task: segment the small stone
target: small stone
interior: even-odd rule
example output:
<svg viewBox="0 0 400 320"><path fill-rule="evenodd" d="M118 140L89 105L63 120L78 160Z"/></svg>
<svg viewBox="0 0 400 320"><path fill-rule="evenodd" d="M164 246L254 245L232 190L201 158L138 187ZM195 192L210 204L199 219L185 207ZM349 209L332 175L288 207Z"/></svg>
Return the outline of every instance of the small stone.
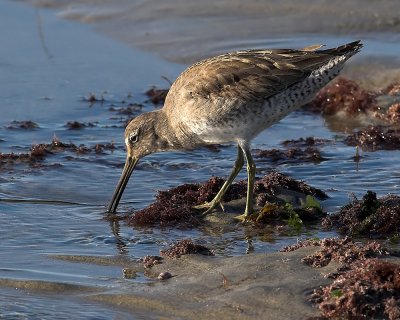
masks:
<svg viewBox="0 0 400 320"><path fill-rule="evenodd" d="M166 280L172 277L171 273L167 272L161 272L158 276L157 278L160 280Z"/></svg>

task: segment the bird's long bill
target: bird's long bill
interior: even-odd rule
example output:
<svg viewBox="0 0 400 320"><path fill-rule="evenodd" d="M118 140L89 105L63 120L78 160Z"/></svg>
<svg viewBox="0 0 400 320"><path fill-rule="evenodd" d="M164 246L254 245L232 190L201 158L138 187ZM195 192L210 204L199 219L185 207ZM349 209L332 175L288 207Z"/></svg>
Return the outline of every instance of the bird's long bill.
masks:
<svg viewBox="0 0 400 320"><path fill-rule="evenodd" d="M108 206L107 211L109 213L115 213L116 210L123 193L125 188L134 169L139 159L134 158L128 156L125 163L121 176L114 193L110 203Z"/></svg>

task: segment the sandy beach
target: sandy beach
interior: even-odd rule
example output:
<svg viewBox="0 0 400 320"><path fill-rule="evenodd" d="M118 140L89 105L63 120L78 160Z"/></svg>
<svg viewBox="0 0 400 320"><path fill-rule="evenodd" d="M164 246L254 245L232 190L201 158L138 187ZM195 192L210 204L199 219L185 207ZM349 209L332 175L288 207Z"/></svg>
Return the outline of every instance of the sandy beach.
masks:
<svg viewBox="0 0 400 320"><path fill-rule="evenodd" d="M350 77L361 81L368 88L380 88L400 79L400 62L395 48L382 48L382 43L373 43L383 37L389 40L384 45L399 41L400 23L397 16L398 4L395 0L387 0L365 6L362 1L309 1L248 1L245 6L239 1L185 1L173 0L160 2L154 1L121 1L117 3L105 0L94 3L89 0L70 1L66 3L55 0L38 0L34 3L39 7L56 9L60 17L78 21L93 26L94 30L133 46L155 54L166 60L178 63L189 64L213 55L245 48L288 47L299 47L312 44L322 44L328 47L336 45L338 36L344 42L366 37L373 42L362 50L366 55L356 58L352 64L344 69Z"/></svg>
<svg viewBox="0 0 400 320"><path fill-rule="evenodd" d="M139 1L120 1L116 3L110 0L97 1L83 0L65 2L54 0L39 0L34 3L42 7L56 8L61 17L80 21L94 26L95 30L104 33L129 44L156 53L166 60L183 63L192 63L198 59L241 47L279 46L283 47L289 43L291 47L309 41L320 41L329 46L337 36L349 39L358 39L360 35L386 33L399 34L400 24L397 13L398 3L394 0L387 0L370 3L366 7L363 1L296 1L292 0L278 1L247 1L245 5L240 1L194 1L172 0L160 2L155 0ZM400 40L397 35L392 41Z"/></svg>

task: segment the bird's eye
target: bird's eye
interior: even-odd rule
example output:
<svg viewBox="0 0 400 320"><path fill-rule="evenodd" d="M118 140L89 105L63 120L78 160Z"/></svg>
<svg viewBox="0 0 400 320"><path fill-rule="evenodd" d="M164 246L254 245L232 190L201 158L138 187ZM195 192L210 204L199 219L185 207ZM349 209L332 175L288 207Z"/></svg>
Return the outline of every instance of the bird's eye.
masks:
<svg viewBox="0 0 400 320"><path fill-rule="evenodd" d="M130 133L129 138L130 143L133 144L137 142L139 138L139 132L137 129L137 131Z"/></svg>

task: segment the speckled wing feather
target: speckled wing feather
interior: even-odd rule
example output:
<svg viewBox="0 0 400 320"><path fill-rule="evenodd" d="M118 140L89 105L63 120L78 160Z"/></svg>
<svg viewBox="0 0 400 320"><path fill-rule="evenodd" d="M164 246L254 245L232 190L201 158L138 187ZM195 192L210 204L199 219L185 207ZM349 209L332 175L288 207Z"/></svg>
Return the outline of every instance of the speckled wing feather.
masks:
<svg viewBox="0 0 400 320"><path fill-rule="evenodd" d="M204 60L195 64L182 73L172 85L166 98L163 110L167 115L170 123L181 136L193 142L196 138L199 142L216 143L241 139L250 139L266 128L303 104L308 102L318 90L337 75L346 60L360 49L362 45L358 41L337 48L324 50L315 50L316 46L302 50L283 49L265 50L250 50L231 53ZM251 126L245 125L251 122Z"/></svg>
<svg viewBox="0 0 400 320"><path fill-rule="evenodd" d="M333 57L329 54L320 54L312 52L297 51L291 50L270 50L266 51L244 51L226 55L215 59L206 60L202 65L195 65L187 71L196 74L182 87L191 95L193 99L216 99L221 98L225 100L235 98L242 100L254 101L267 98L275 94L280 92L294 84L303 80L314 70L327 63Z"/></svg>
<svg viewBox="0 0 400 320"><path fill-rule="evenodd" d="M176 81L172 89L176 92L185 92L185 99L203 100L207 102L220 100L236 102L239 98L243 103L264 100L305 79L313 71L327 63L336 56L356 51L358 42L350 44L333 49L312 51L308 50L277 49L273 50L251 50L234 52L201 61L188 68ZM172 105L167 107L177 106L172 100ZM181 96L179 101L183 101Z"/></svg>

